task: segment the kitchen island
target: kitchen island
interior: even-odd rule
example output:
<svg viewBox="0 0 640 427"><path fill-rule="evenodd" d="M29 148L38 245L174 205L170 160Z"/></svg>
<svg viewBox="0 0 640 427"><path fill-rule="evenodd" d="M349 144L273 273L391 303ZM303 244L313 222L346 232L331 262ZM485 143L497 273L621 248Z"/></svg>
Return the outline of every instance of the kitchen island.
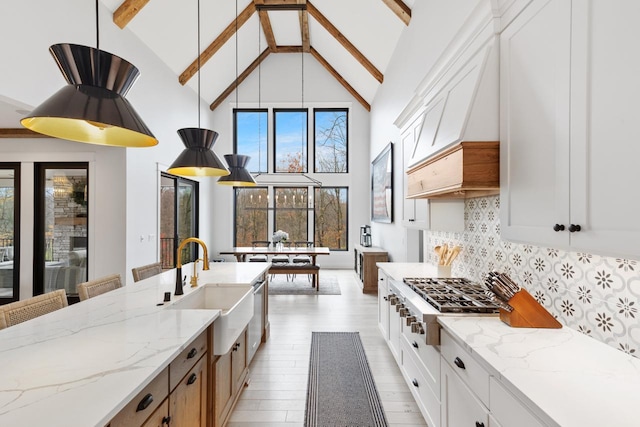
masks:
<svg viewBox="0 0 640 427"><path fill-rule="evenodd" d="M211 264L211 270L199 272L201 286L197 288L184 287L184 297L173 296L176 271L172 270L12 327L0 331L0 426L104 426L175 359L195 339L203 334L220 315L220 310L166 309L192 292L201 290L203 284L227 284L250 285L264 275L270 264L242 265L240 269L236 263ZM165 292L171 292L173 301L160 305ZM192 266L184 265L183 274L190 275Z"/></svg>

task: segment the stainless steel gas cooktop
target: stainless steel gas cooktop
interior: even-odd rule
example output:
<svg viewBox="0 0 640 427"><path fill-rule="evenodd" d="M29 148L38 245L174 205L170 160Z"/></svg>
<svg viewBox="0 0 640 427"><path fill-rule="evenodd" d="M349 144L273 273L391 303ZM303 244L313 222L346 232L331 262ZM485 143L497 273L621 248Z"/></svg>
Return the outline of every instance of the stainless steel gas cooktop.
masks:
<svg viewBox="0 0 640 427"><path fill-rule="evenodd" d="M497 313L499 307L486 295L484 287L480 285L463 278L404 278L403 282L441 313Z"/></svg>

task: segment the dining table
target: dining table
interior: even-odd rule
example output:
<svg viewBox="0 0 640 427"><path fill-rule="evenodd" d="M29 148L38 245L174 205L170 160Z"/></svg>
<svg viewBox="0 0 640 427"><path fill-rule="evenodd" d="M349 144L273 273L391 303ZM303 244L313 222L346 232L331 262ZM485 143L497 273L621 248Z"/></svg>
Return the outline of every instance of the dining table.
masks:
<svg viewBox="0 0 640 427"><path fill-rule="evenodd" d="M234 255L238 262L245 262L247 257L247 256L258 255L260 254L269 256L270 255L307 255L311 257L312 264L317 266L316 259L317 256L326 255L330 255L330 249L327 247L285 247L280 249L276 248L243 246L230 248L232 249L219 252L222 255Z"/></svg>

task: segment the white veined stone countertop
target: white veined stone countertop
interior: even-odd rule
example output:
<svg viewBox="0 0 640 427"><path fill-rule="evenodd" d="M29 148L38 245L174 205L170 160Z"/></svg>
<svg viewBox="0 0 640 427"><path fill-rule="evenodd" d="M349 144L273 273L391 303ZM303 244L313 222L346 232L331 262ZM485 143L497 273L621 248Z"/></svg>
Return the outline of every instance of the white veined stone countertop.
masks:
<svg viewBox="0 0 640 427"><path fill-rule="evenodd" d="M480 363L508 389L550 425L567 427L602 426L631 427L640 425L639 409L640 399L640 360L567 327L556 329L511 328L496 318L466 316L462 317L439 317L439 323Z"/></svg>
<svg viewBox="0 0 640 427"><path fill-rule="evenodd" d="M98 296L15 326L0 330L0 426L21 427L55 426L70 427L104 426L193 340L219 317L219 310L169 310L155 304L162 301L164 292L171 292L173 301L181 297L173 297L175 286L175 269ZM269 263L210 263L210 271L199 271L199 284L251 284L268 270ZM194 290L188 285L193 270L190 264L183 266L182 274L187 276L187 284L184 288L185 296Z"/></svg>

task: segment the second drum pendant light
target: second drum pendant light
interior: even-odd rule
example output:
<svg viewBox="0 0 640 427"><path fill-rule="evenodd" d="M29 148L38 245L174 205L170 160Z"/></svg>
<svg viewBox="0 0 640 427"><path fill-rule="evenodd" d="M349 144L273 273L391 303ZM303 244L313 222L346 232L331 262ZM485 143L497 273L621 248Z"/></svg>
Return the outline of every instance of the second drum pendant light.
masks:
<svg viewBox="0 0 640 427"><path fill-rule="evenodd" d="M199 0L197 2L197 22L198 74L197 78L198 106L198 128L182 128L177 131L186 148L183 151L172 164L168 170L169 173L185 176L225 176L230 174L223 161L213 152L212 148L219 134L211 129L204 129L200 127L200 103L201 101L200 92L200 2Z"/></svg>

